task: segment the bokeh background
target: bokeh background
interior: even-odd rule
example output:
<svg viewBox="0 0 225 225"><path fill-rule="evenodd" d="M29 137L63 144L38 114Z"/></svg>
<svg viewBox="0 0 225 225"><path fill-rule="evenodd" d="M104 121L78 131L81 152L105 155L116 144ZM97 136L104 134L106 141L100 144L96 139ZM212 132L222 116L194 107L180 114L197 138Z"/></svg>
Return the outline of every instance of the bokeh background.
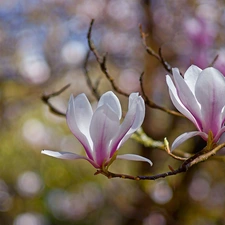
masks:
<svg viewBox="0 0 225 225"><path fill-rule="evenodd" d="M67 84L71 84L70 88L60 95L51 99L51 103L60 111L65 112L70 94L86 93L91 102L96 103L87 84L84 74L84 64L88 49L86 36L91 19L95 19L92 36L99 53L108 53L107 66L117 85L127 93L140 90L139 77L144 70L144 86L149 98L161 105L173 109L165 82L166 71L158 61L146 53L140 37L138 25L142 24L144 31L148 33L147 44L157 51L161 46L164 58L174 67L178 67L183 72L193 63L205 69L218 54L219 56L214 65L225 75L225 2L220 0L73 0L0 0L0 7L0 215L0 225L90 225L213 225L225 225L225 167L223 156L214 158L193 167L187 173L154 181L133 181L117 179L110 180L100 175L94 177L95 169L85 161L63 161L40 154L42 149L68 151L84 154L83 148L69 130L66 124L65 118L52 114L41 100L42 94L54 92ZM152 148L145 148L133 140L129 140L120 150L121 153L136 153L150 158L155 165L151 168L146 163L117 161L111 166L111 171L136 175L152 175L169 170L168 165L177 168L181 163L172 159L161 150ZM195 129L191 123L185 119L177 118L155 109L147 108L144 130L152 138L162 141L165 135L171 142L181 133ZM87 66L91 78L94 83L100 79L99 92L102 93L113 88L104 77L94 58L91 54ZM194 138L181 146L180 151L193 153L198 151L205 145L200 139ZM127 108L127 98L118 94L125 112Z"/></svg>

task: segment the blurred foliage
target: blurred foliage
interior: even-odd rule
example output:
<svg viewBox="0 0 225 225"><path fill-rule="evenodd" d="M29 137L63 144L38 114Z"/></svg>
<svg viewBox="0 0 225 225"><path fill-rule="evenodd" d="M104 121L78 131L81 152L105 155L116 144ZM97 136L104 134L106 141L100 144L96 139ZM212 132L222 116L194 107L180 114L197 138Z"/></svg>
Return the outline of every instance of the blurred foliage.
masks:
<svg viewBox="0 0 225 225"><path fill-rule="evenodd" d="M119 87L128 93L140 90L139 77L143 70L145 71L144 84L147 95L159 104L172 108L165 82L166 71L155 59L146 54L139 35L138 24L142 24L144 32L149 33L148 43L155 51L161 46L164 58L174 67L179 67L183 72L192 62L205 69L218 53L220 55L214 66L225 74L225 52L224 48L225 38L225 1L199 0L139 0L95 0L10 0L0 2L0 123L1 127L0 158L0 225L52 225L73 224L86 225L91 224L128 225L208 225L225 224L225 166L223 160L211 159L192 168L187 173L155 181L143 181L139 182L116 179L109 180L102 176L94 176L95 171L87 162L79 161L72 162L59 160L45 156L40 153L42 149L64 150L83 154L82 147L69 131L64 118L53 115L41 101L41 93L51 93L70 83L71 87L58 97L51 99L52 103L64 113L71 92L76 95L84 91L95 104L94 99L86 83L83 67L88 48L86 36L90 21L94 17L93 38L99 51L108 53L107 67ZM151 149L138 145L134 140L130 140L121 148L121 152L141 154L150 158L155 165L151 168L143 163L116 161L112 166L111 171L135 175L154 174L167 171L169 165L175 168L180 164L164 152L158 149ZM158 110L148 109L144 129L151 138L162 141L166 135L171 142L182 132L194 129L189 121L183 118L176 118ZM103 76L92 54L87 65L92 80L96 81L101 77L99 89L101 93L112 88ZM194 139L181 146L182 151L193 152L199 151L204 144L200 139ZM119 96L124 103L124 111L126 111L127 98Z"/></svg>

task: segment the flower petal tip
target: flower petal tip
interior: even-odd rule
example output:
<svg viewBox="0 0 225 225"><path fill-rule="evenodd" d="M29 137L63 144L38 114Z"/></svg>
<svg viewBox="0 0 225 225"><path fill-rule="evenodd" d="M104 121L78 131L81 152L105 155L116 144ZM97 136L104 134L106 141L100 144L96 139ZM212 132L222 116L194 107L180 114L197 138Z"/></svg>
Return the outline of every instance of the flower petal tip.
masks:
<svg viewBox="0 0 225 225"><path fill-rule="evenodd" d="M126 154L122 155L117 155L117 159L122 159L134 161L141 161L149 163L150 167L151 166L153 165L152 161L144 157L138 155L132 154Z"/></svg>

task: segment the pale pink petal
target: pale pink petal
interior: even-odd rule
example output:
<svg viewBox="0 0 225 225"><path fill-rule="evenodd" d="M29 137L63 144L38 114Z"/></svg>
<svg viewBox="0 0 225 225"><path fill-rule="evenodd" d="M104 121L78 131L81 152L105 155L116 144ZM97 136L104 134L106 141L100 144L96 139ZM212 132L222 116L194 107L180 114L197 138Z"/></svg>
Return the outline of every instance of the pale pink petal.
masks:
<svg viewBox="0 0 225 225"><path fill-rule="evenodd" d="M141 161L146 162L150 164L152 166L153 164L150 160L144 157L138 155L132 154L126 154L122 155L117 155L116 159L117 158L118 159L122 159L134 161Z"/></svg>
<svg viewBox="0 0 225 225"><path fill-rule="evenodd" d="M134 132L138 129L139 129L142 124L144 120L145 114L145 103L142 97L137 95L139 94L137 93L132 93L129 98L129 105L128 112L130 107L133 107L133 105L136 105L136 113L134 121L131 127L126 134L122 139L120 143L119 144L118 149Z"/></svg>
<svg viewBox="0 0 225 225"><path fill-rule="evenodd" d="M99 107L106 104L117 114L119 119L121 119L122 113L120 102L116 95L111 91L109 91L107 92L101 96L101 97L98 103L98 107Z"/></svg>
<svg viewBox="0 0 225 225"><path fill-rule="evenodd" d="M203 70L198 67L194 65L191 65L187 70L184 75L184 80L190 89L193 94L195 94L195 85L199 75L201 72Z"/></svg>
<svg viewBox="0 0 225 225"><path fill-rule="evenodd" d="M132 133L140 127L143 121L145 113L145 105L143 99L139 96L134 93L136 95L132 95L132 93L130 98L129 96L129 108L127 113L122 124L120 125L119 130L116 135L111 144L111 151L110 158L118 148L119 145L121 141L127 133L127 136L124 140L129 137Z"/></svg>
<svg viewBox="0 0 225 225"><path fill-rule="evenodd" d="M194 94L190 89L186 82L185 82L183 78L180 74L178 69L174 67L173 71L173 75L176 88L177 92L177 96L178 95L180 100L187 109L194 117L199 124L200 124L201 119L201 115L200 106Z"/></svg>
<svg viewBox="0 0 225 225"><path fill-rule="evenodd" d="M168 74L166 77L166 81L169 88L169 91L170 97L174 105L177 109L179 111L195 124L196 127L200 130L201 130L201 128L198 123L194 117L189 111L183 104L180 100L177 94L177 91L175 86L170 76Z"/></svg>
<svg viewBox="0 0 225 225"><path fill-rule="evenodd" d="M196 83L196 96L198 100L201 105L202 117L203 130L207 133L211 130L215 136L217 134L221 127L221 123L224 118L221 117L221 113L223 108L225 104L225 80L223 75L217 70L213 68L207 68L201 72L198 79Z"/></svg>
<svg viewBox="0 0 225 225"><path fill-rule="evenodd" d="M194 132L188 132L184 133L176 138L173 143L171 147L171 151L172 151L176 148L181 144L186 141L186 140L195 136L200 136L205 140L207 140L208 136L206 133L197 131L192 131Z"/></svg>
<svg viewBox="0 0 225 225"><path fill-rule="evenodd" d="M83 159L89 161L94 167L99 168L99 166L92 160L91 160L88 158L84 156L79 155L74 153L66 152L59 152L48 150L42 150L42 152L40 153L53 157L63 159L70 160Z"/></svg>
<svg viewBox="0 0 225 225"><path fill-rule="evenodd" d="M94 112L90 127L90 133L93 143L94 147L95 161L96 161L98 165L100 165L109 158L109 149L110 143L113 138L116 134L119 129L119 119L117 114L113 111L111 109L108 105L103 105L99 107L98 107L96 111Z"/></svg>
<svg viewBox="0 0 225 225"><path fill-rule="evenodd" d="M89 158L93 160L92 153L92 145L93 145L89 132L90 122L93 114L91 106L85 94L80 94L75 98L71 95L68 105L68 107L66 115L67 119L67 123L71 131L84 147L87 154Z"/></svg>

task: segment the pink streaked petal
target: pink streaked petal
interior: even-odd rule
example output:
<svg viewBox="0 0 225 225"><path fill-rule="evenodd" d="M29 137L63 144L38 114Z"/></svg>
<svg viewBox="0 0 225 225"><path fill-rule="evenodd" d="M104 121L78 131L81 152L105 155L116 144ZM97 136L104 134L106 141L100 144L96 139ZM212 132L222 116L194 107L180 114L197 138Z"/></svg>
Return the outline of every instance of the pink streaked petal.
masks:
<svg viewBox="0 0 225 225"><path fill-rule="evenodd" d="M119 100L115 94L111 91L109 91L107 92L101 96L101 97L98 103L98 107L99 107L106 104L118 115L119 121L121 118L122 114L121 105Z"/></svg>
<svg viewBox="0 0 225 225"><path fill-rule="evenodd" d="M119 144L118 149L134 132L138 129L139 129L143 122L145 115L145 103L142 97L137 95L139 94L137 93L132 93L129 98L129 108L134 106L131 105L134 104L136 105L136 115L133 123L131 127L126 134L122 139L120 143Z"/></svg>
<svg viewBox="0 0 225 225"><path fill-rule="evenodd" d="M179 111L190 120L194 123L198 130L201 130L201 128L200 126L194 117L189 111L183 104L180 100L177 94L177 91L175 86L170 76L168 74L166 77L166 81L169 88L169 91L170 97L174 105L177 109Z"/></svg>
<svg viewBox="0 0 225 225"><path fill-rule="evenodd" d="M145 113L145 105L143 99L139 96L134 93L136 95L132 95L132 93L129 98L129 108L127 113L122 123L119 128L119 130L116 135L111 144L111 149L110 158L118 148L119 144L126 134L128 135L127 138L136 130L140 127L143 121ZM128 134L128 132L131 128L131 130Z"/></svg>
<svg viewBox="0 0 225 225"><path fill-rule="evenodd" d="M225 104L225 98L222 96L225 96L225 80L223 75L217 70L213 68L207 68L201 72L198 79L196 83L196 96L198 100L201 105L202 117L203 131L207 132L208 133L210 129L212 131L214 135L216 135L220 129L223 118L221 117L221 113L223 108Z"/></svg>
<svg viewBox="0 0 225 225"><path fill-rule="evenodd" d="M195 85L199 75L201 72L203 70L198 67L194 65L191 65L187 70L184 75L184 80L190 89L192 93L195 93Z"/></svg>
<svg viewBox="0 0 225 225"><path fill-rule="evenodd" d="M109 158L109 153L110 143L113 138L119 129L119 119L117 114L113 111L111 109L108 105L103 105L99 107L98 107L96 111L94 112L90 127L90 133L93 143L94 147L95 161L96 161L98 165L100 165L106 160Z"/></svg>
<svg viewBox="0 0 225 225"><path fill-rule="evenodd" d="M84 147L87 154L89 158L93 160L92 153L92 145L93 145L92 141L90 137L89 130L90 122L93 114L91 106L85 94L80 94L75 98L71 95L68 105L67 114L66 112L67 123L71 131L74 135L81 143Z"/></svg>
<svg viewBox="0 0 225 225"><path fill-rule="evenodd" d="M141 161L146 162L150 164L152 166L153 164L150 160L144 157L138 155L132 154L126 154L122 155L117 155L116 159L117 158L118 159L122 159L134 161Z"/></svg>
<svg viewBox="0 0 225 225"><path fill-rule="evenodd" d="M178 69L176 68L174 68L173 70L172 68L174 80L177 91L177 95L178 95L180 100L183 104L188 110L195 118L198 122L201 121L201 115L200 106L194 94L189 87L180 74Z"/></svg>
<svg viewBox="0 0 225 225"><path fill-rule="evenodd" d="M225 106L224 106L221 112L221 126L223 126L225 122Z"/></svg>
<svg viewBox="0 0 225 225"><path fill-rule="evenodd" d="M192 131L194 132L187 132L182 134L175 139L171 147L171 151L172 151L176 148L181 144L187 140L195 136L200 136L205 140L207 140L208 136L206 133L197 131Z"/></svg>
<svg viewBox="0 0 225 225"><path fill-rule="evenodd" d="M92 160L91 160L88 158L84 156L79 155L74 153L66 152L60 152L48 150L42 150L42 152L41 153L49 156L61 159L70 160L83 159L89 161L94 167L99 168L99 166Z"/></svg>

